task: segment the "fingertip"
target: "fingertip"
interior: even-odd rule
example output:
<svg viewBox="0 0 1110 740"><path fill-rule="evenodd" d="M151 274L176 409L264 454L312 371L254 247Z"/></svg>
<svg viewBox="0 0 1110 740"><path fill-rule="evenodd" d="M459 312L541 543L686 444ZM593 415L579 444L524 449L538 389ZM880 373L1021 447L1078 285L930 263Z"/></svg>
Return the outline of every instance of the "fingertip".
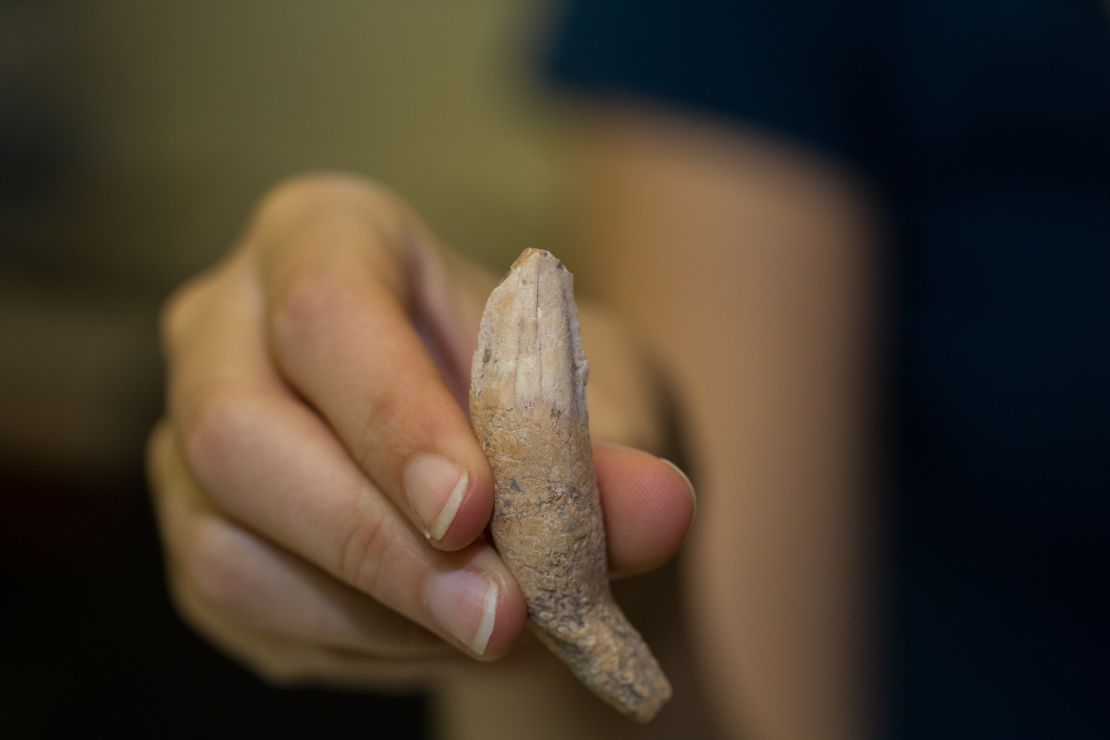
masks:
<svg viewBox="0 0 1110 740"><path fill-rule="evenodd" d="M630 575L647 571L660 566L675 555L685 541L693 520L696 506L693 488L686 475L671 462L635 449L606 444L595 446L595 463L605 520L611 571L621 575Z"/></svg>
<svg viewBox="0 0 1110 740"><path fill-rule="evenodd" d="M423 601L431 624L455 646L471 657L484 661L496 660L506 655L521 637L527 618L527 609L519 587L495 551L483 543L450 557L450 566L432 571L425 581Z"/></svg>
<svg viewBox="0 0 1110 740"><path fill-rule="evenodd" d="M522 638L527 620L527 608L519 588L513 579L498 573L492 575L490 580L496 590L497 599L493 608L484 645L471 647L482 647L481 651L474 650L475 657L482 661L494 661L505 657Z"/></svg>
<svg viewBox="0 0 1110 740"><path fill-rule="evenodd" d="M479 538L488 524L492 514L493 500L492 480L487 466L459 466L462 472L436 514L428 518L423 533L433 547L445 551L456 551L466 547Z"/></svg>
<svg viewBox="0 0 1110 740"><path fill-rule="evenodd" d="M692 482L688 475L672 461L668 459L659 457L659 460L670 468L681 480L690 499L692 509L690 515L691 522L696 515L697 507L697 496L696 491Z"/></svg>

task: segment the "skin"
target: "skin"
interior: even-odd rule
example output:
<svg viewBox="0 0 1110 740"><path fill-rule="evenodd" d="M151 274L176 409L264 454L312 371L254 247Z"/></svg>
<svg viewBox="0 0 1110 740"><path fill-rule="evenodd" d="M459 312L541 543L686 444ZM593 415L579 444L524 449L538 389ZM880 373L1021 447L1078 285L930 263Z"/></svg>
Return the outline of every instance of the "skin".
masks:
<svg viewBox="0 0 1110 740"><path fill-rule="evenodd" d="M677 400L699 495L699 521L678 567L630 580L626 593L634 607L641 586L644 610L628 610L677 686L675 701L642 737L861 738L870 734L867 639L870 568L869 419L876 221L869 193L847 172L757 132L723 128L646 109L606 103L582 120L574 217L584 260L574 268L583 293L592 293L610 313L582 305L581 321L590 367L591 436L627 446L594 445L612 569L622 575L643 574L667 562L686 538L695 504L680 473L659 459L674 431L664 413L669 393ZM167 304L164 321L170 408L151 438L149 468L168 558L170 589L186 620L268 681L385 687L436 686L443 737L629 737L626 721L602 707L522 636L525 614L520 593L492 548L479 537L490 516L490 474L461 405L480 312L494 280L435 242L416 216L392 195L361 180L329 175L294 179L267 196L227 259L180 290ZM466 643L450 636L430 613L420 590L428 575L468 568L489 574L501 587L493 633L479 663ZM429 540L402 490L406 461L432 450L466 468L470 480L455 521L440 540Z"/></svg>

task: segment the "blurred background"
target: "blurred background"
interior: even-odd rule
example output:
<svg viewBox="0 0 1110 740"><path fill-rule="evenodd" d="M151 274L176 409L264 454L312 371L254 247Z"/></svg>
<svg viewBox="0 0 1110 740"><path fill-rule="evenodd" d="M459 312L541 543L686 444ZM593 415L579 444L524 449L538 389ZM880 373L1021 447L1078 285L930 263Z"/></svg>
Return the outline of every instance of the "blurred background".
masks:
<svg viewBox="0 0 1110 740"><path fill-rule="evenodd" d="M280 179L306 170L336 167L378 179L412 203L444 241L499 273L525 245L571 252L559 214L570 198L568 115L543 91L536 57L558 0L297 1L293 0L0 0L0 574L6 587L0 600L0 738L256 734L271 737L330 736L367 723L391 737L425 737L431 723L423 696L271 690L184 627L169 605L143 471L144 440L162 408L157 312L168 291L230 248L257 200ZM714 201L682 179L649 177L733 217L719 242L723 251L747 236L745 215L778 202L789 224L825 222L793 216L800 179L772 177L774 201L732 176L790 162L802 151L844 158L876 187L885 223L882 273L886 387L875 400L887 429L881 466L890 546L882 551L885 692L895 737L991 736L1106 737L1106 583L1110 337L1108 216L1110 41L1104 0L776 4L706 2L693 14L683 4L583 1L553 78L572 87L630 94L728 123L735 161L697 133L698 172L742 195ZM788 508L769 507L766 520L744 518L749 533L769 521L757 558L747 561L758 588L775 557L764 546L779 535L781 564L824 552L797 522ZM669 203L644 229L670 249L666 218L683 227L693 210ZM791 337L749 311L757 338ZM756 646L806 651L774 630ZM601 181L580 198L612 208ZM743 296L727 270L717 270L725 294ZM749 710L751 692L718 703ZM745 610L778 627L773 608ZM740 384L753 398L776 382ZM786 701L775 708L792 715L807 702ZM749 501L790 502L776 493ZM792 610L824 623L819 610ZM707 397L725 385L701 383Z"/></svg>
<svg viewBox="0 0 1110 740"><path fill-rule="evenodd" d="M444 240L500 271L526 245L554 246L562 236L552 214L560 196L560 118L535 83L534 43L544 26L548 3L505 0L445 0L311 3L286 0L147 2L140 0L0 0L0 546L4 583L4 654L0 677L0 736L65 737L74 726L93 736L126 730L157 737L239 729L275 736L323 735L360 717L396 715L399 737L421 737L425 723L420 696L366 698L309 691L273 692L189 632L175 617L164 594L160 556L143 481L142 444L161 407L156 318L159 303L174 285L213 262L232 244L255 200L278 179L309 168L342 168L380 179L412 202Z"/></svg>

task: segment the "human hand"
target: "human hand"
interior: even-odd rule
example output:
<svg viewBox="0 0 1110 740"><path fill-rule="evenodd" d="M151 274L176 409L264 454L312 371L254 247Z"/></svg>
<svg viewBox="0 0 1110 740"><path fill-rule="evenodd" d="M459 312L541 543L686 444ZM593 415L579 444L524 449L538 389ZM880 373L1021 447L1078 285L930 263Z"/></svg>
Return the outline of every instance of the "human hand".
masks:
<svg viewBox="0 0 1110 740"><path fill-rule="evenodd" d="M167 559L170 590L181 613L199 631L264 677L277 682L386 683L420 680L461 655L488 660L504 656L521 635L527 614L518 586L490 543L481 538L492 510L492 475L464 411L469 368L482 307L492 281L438 246L410 210L388 193L358 179L328 175L294 179L265 198L239 245L215 268L185 285L168 301L162 321L168 368L168 412L150 438L148 466ZM683 475L653 454L601 443L594 449L613 571L631 575L660 565L678 549L693 517L693 500ZM630 381L640 360L612 326L598 321L600 343L594 353L588 314L581 320L592 360L591 409L597 408L594 430L624 442L654 423L645 384Z"/></svg>

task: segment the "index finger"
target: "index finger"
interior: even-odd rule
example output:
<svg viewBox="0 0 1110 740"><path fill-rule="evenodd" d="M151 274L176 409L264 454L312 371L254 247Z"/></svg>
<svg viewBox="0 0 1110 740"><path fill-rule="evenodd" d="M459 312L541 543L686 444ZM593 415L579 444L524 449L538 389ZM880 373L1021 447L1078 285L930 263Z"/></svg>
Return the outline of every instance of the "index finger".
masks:
<svg viewBox="0 0 1110 740"><path fill-rule="evenodd" d="M437 301L451 298L451 286L438 255L423 239L423 230L405 208L379 192L347 184L327 183L292 201L271 231L279 235L258 249L271 348L283 375L327 421L358 465L432 543L443 550L455 550L477 539L488 522L493 504L490 470L464 410L446 380L465 386L467 329L459 312L432 302L420 284L438 281ZM446 367L441 370L414 323L422 317Z"/></svg>

